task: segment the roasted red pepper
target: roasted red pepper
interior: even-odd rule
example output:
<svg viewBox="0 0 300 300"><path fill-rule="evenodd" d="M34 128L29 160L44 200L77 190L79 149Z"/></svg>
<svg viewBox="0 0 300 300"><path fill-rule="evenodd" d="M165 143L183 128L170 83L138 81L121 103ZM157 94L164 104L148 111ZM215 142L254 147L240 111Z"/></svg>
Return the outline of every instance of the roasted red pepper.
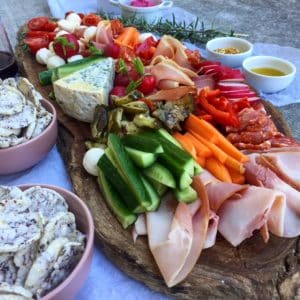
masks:
<svg viewBox="0 0 300 300"><path fill-rule="evenodd" d="M204 88L200 92L196 100L196 106L200 105L206 112L212 116L214 121L220 124L225 126L229 126L238 127L239 125L239 120L236 113L231 104L226 97L217 97L213 95L215 93L217 96L218 92L210 92L208 89Z"/></svg>
<svg viewBox="0 0 300 300"><path fill-rule="evenodd" d="M157 108L155 103L151 100L146 98L141 98L143 99L138 100L144 102L148 107L150 110L151 111L157 110L155 109Z"/></svg>

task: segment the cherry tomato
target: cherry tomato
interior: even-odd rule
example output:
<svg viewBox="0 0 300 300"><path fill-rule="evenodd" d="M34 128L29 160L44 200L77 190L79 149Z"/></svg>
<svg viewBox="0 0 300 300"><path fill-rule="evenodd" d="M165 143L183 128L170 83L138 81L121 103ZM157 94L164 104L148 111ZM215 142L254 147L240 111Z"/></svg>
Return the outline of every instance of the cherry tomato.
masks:
<svg viewBox="0 0 300 300"><path fill-rule="evenodd" d="M142 43L138 45L137 46L136 51L136 55L140 57L142 59L146 61L151 59L152 58L155 51L156 50L157 42L152 36L150 36Z"/></svg>
<svg viewBox="0 0 300 300"><path fill-rule="evenodd" d="M43 30L45 31L52 32L57 28L57 23L53 21L48 21L48 23L47 23L43 26Z"/></svg>
<svg viewBox="0 0 300 300"><path fill-rule="evenodd" d="M48 37L49 39L49 41L53 41L55 39L56 35L56 33L54 32L38 31L29 31L26 33L26 37Z"/></svg>
<svg viewBox="0 0 300 300"><path fill-rule="evenodd" d="M100 16L93 14L89 14L84 16L82 21L83 25L90 26L97 26L98 24L102 19Z"/></svg>
<svg viewBox="0 0 300 300"><path fill-rule="evenodd" d="M122 86L116 86L111 90L110 95L119 96L117 97L122 97L126 95L126 87Z"/></svg>
<svg viewBox="0 0 300 300"><path fill-rule="evenodd" d="M59 56L65 59L66 59L79 53L79 45L78 40L76 36L72 34L63 34L65 35L60 36L55 39L53 44L54 52Z"/></svg>
<svg viewBox="0 0 300 300"><path fill-rule="evenodd" d="M27 37L24 39L24 43L28 45L30 49L30 50L34 55L39 49L43 48L47 48L49 45L49 38L46 36L42 36L44 37Z"/></svg>
<svg viewBox="0 0 300 300"><path fill-rule="evenodd" d="M32 18L28 23L28 28L33 31L36 30L43 30L43 27L49 22L49 18L47 17L35 17L37 18Z"/></svg>
<svg viewBox="0 0 300 300"><path fill-rule="evenodd" d="M146 95L154 91L154 90L156 86L156 78L152 75L147 75L143 78L142 82L138 88L138 90L142 92L142 93Z"/></svg>

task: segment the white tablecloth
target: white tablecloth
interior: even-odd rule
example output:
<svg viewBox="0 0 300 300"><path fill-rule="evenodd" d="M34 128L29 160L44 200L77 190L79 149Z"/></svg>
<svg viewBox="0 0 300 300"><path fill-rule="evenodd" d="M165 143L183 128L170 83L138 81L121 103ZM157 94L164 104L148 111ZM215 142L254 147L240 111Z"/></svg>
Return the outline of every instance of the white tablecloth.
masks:
<svg viewBox="0 0 300 300"><path fill-rule="evenodd" d="M77 300L112 299L165 299L166 297L160 294L153 292L144 285L130 278L123 273L111 262L104 256L100 249L95 246L95 253L88 279L85 283L83 288L77 297ZM0 176L0 184L5 185L14 185L24 183L46 183L56 185L72 190L72 185L60 155L55 146L47 157L37 165L29 170L8 176ZM71 10L75 10L84 12L95 11L96 7L96 0L77 1L61 0L48 0L52 14L58 17L62 17L65 11ZM254 54L272 55L288 59L294 63L299 71L300 69L300 50L289 47L281 47L276 45L257 43L254 49ZM265 98L271 101L276 105L280 106L294 102L300 102L300 77L298 74L295 80L288 89L276 94L268 95ZM191 20L191 14L178 8L173 8L169 13L169 17L172 12L176 14L177 18L182 17L187 21ZM128 264L128 268L132 267Z"/></svg>

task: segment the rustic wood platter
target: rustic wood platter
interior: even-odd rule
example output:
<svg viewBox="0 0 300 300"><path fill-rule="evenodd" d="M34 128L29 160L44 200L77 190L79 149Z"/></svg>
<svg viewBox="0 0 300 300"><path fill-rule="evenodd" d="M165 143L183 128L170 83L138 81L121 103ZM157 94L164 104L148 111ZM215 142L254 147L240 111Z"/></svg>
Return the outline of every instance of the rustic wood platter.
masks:
<svg viewBox="0 0 300 300"><path fill-rule="evenodd" d="M167 288L148 248L146 238L139 238L134 246L130 230L125 231L108 209L97 186L96 179L86 173L81 164L85 149L84 141L89 138L89 126L66 116L56 103L52 101L56 108L60 125L58 143L59 149L65 161L76 193L87 203L94 217L97 238L104 253L122 270L131 277L144 283L152 289L179 299L251 299L275 299L279 298L290 299L299 296L300 278L300 246L299 239L285 239L271 236L269 243L265 244L259 234L255 234L236 249L219 236L216 245L212 248L203 251L199 260L192 272L184 282L172 288ZM22 46L17 46L17 55L23 75L27 77L47 100L52 87L44 87L39 84L38 73L45 68L38 65L32 55L23 51ZM290 136L291 132L279 111L272 104L265 102L267 108L279 130Z"/></svg>

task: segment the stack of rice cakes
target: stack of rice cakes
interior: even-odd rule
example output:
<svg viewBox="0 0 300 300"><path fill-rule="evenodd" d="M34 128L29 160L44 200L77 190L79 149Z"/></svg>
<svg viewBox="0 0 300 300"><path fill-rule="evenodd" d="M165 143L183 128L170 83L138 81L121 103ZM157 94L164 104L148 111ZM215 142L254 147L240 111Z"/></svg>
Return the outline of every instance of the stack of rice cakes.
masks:
<svg viewBox="0 0 300 300"><path fill-rule="evenodd" d="M12 187L0 186L0 298L5 300L4 296L11 300L16 299L30 299L33 297L41 297L61 283L70 273L74 268L80 259L83 253L85 245L85 236L76 229L75 216L70 212L68 212L68 206L64 198L53 190L37 186L30 188L23 192L18 187Z"/></svg>
<svg viewBox="0 0 300 300"><path fill-rule="evenodd" d="M41 105L42 96L36 90L32 84L25 78L20 77L18 81L13 78L9 78L3 81L0 80L0 148L6 148L23 143L37 136L44 131L51 121L53 116Z"/></svg>

